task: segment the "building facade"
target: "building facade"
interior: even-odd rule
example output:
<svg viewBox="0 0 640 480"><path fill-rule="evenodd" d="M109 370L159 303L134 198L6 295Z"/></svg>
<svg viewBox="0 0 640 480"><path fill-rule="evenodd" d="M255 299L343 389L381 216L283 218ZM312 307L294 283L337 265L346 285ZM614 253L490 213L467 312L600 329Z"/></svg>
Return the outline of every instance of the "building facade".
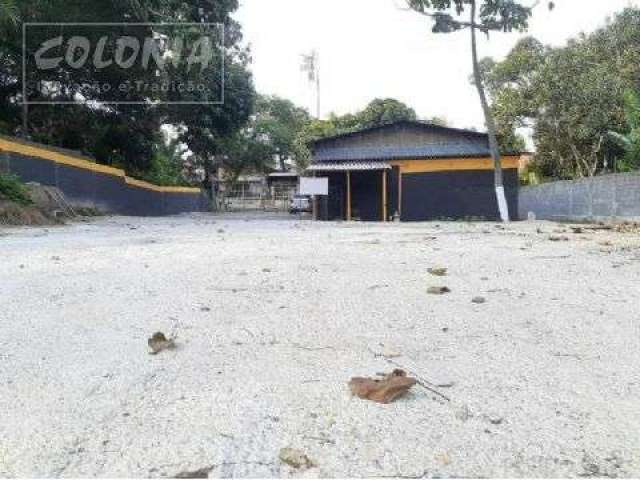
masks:
<svg viewBox="0 0 640 480"><path fill-rule="evenodd" d="M494 167L487 134L473 131L444 127L422 122L405 121L318 140L312 144L313 160L308 170L314 175L329 178L329 194L326 218L330 220L386 221L395 218L407 221L472 218L491 220L500 219L494 185ZM503 156L504 184L510 212L517 212L520 153Z"/></svg>

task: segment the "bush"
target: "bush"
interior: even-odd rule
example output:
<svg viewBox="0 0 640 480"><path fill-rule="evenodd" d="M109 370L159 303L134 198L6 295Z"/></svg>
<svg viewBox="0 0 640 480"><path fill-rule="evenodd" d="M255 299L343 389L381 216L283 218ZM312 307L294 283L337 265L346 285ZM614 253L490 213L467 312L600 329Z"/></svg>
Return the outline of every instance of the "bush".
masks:
<svg viewBox="0 0 640 480"><path fill-rule="evenodd" d="M14 175L0 173L0 199L3 199L11 201L24 205L29 205L33 203L31 199L28 191L24 184Z"/></svg>

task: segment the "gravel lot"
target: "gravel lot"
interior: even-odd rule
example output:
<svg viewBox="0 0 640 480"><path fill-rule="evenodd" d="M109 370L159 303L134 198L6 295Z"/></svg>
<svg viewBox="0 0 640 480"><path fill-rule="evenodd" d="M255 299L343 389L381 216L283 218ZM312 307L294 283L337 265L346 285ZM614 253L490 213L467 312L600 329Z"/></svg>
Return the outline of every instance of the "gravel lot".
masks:
<svg viewBox="0 0 640 480"><path fill-rule="evenodd" d="M488 223L354 224L313 223L282 218L219 217L202 215L160 219L109 218L57 228L0 230L0 477L166 477L206 468L212 476L443 477L640 476L640 235L606 232L575 234L559 224L536 222L502 226ZM452 402L443 401L419 386L394 404L381 405L351 397L346 383L354 375L372 375L395 368L382 354L401 354L392 361L439 386ZM301 472L279 462L278 451L285 446L303 450L318 466ZM146 339L156 330L178 333L178 349L149 356ZM430 286L449 286L451 293L440 296L426 294ZM428 267L448 267L448 277L429 276ZM475 296L486 297L486 304L471 303Z"/></svg>

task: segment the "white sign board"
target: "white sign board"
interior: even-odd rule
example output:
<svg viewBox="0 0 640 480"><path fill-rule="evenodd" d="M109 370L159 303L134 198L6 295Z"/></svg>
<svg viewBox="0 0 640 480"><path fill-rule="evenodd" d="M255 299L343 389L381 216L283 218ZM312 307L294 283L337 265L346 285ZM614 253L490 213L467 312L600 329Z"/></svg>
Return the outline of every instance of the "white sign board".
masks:
<svg viewBox="0 0 640 480"><path fill-rule="evenodd" d="M329 192L328 185L328 178L316 177L300 177L300 184L299 193L302 195L318 195L327 196Z"/></svg>

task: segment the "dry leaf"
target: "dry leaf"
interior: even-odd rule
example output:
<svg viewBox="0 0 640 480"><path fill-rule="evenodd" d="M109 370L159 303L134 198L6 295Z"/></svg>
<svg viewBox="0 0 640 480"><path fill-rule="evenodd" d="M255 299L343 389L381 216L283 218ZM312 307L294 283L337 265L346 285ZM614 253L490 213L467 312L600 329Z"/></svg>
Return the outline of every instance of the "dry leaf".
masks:
<svg viewBox="0 0 640 480"><path fill-rule="evenodd" d="M358 377L352 378L349 384L352 394L360 398L373 401L378 403L387 404L392 402L405 394L417 383L416 379L408 377L404 370L396 369L392 373L385 376L381 379Z"/></svg>
<svg viewBox="0 0 640 480"><path fill-rule="evenodd" d="M448 287L444 286L440 287L429 287L427 291L427 293L437 295L441 295L446 294L451 292L451 291Z"/></svg>

